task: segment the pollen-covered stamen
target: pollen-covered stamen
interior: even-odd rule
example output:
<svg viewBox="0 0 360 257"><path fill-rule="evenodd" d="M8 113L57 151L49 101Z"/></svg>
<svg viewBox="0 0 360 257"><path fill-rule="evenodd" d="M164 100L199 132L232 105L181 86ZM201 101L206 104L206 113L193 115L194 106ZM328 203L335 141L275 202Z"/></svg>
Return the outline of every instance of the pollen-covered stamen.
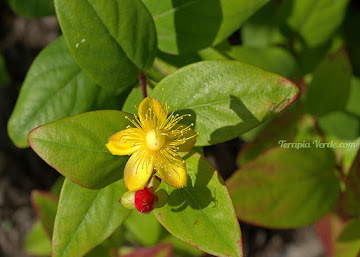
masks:
<svg viewBox="0 0 360 257"><path fill-rule="evenodd" d="M164 145L166 140L166 136L160 131L155 129L151 129L153 130L148 131L146 135L146 143L147 147L151 150L157 150L161 149Z"/></svg>

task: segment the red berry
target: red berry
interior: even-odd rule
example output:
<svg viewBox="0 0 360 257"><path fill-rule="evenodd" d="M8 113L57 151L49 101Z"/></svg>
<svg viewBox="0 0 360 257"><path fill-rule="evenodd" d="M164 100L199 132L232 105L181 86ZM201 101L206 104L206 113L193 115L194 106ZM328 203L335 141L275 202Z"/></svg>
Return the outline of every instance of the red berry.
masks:
<svg viewBox="0 0 360 257"><path fill-rule="evenodd" d="M142 190L140 190L136 191L135 196L135 206L140 213L144 213L145 214L151 212L154 208L157 201L157 197L155 193L150 190L148 190L150 189L146 187Z"/></svg>

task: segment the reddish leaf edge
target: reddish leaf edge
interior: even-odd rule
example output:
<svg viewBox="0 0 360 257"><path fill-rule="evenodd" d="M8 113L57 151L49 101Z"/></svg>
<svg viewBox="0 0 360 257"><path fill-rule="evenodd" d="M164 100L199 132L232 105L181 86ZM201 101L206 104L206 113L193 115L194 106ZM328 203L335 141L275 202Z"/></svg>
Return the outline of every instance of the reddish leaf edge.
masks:
<svg viewBox="0 0 360 257"><path fill-rule="evenodd" d="M64 121L80 115L83 115L88 113L92 113L109 112L109 111L113 112L124 113L129 115L133 115L119 110L95 110L97 111L92 111L74 115L70 116L66 118L50 122L39 126L31 130L29 134L28 133L27 141L30 147L42 160L59 173L74 183L84 188L91 189L101 189L105 187L107 187L106 186L97 188L93 187L87 187L83 185L77 181L73 179L69 178L59 170L59 168L43 159L36 150L32 141L31 142L31 138L37 131L38 130L47 125L55 123L60 121ZM116 181L113 182L107 185L108 186ZM110 151L109 154L111 155ZM120 180L123 179L122 177ZM110 134L109 137L111 136Z"/></svg>
<svg viewBox="0 0 360 257"><path fill-rule="evenodd" d="M241 218L238 215L238 220L244 223L249 224L253 226L270 229L281 229L279 230L294 229L301 228L301 227L313 225L322 219L327 215L331 213L336 209L338 201L339 201L341 192L339 192L338 200L334 202L333 206L329 212L325 214L317 220L313 222L306 225L300 226L285 226L281 227L273 226L266 226L263 224L257 223L253 221L249 221ZM266 150L236 170L226 181L226 185L229 191L230 187L228 185L229 181L235 174L237 172L242 168L246 166L251 165L251 163L255 161L259 158L266 155L270 152L274 151L279 148L281 148L279 146L275 146ZM336 166L334 166L333 169L336 169Z"/></svg>

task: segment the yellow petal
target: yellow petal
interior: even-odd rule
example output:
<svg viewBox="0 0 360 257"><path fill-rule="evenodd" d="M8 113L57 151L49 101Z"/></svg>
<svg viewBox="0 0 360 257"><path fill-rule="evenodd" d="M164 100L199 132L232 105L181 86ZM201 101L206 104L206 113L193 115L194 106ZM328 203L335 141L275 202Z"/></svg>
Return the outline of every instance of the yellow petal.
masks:
<svg viewBox="0 0 360 257"><path fill-rule="evenodd" d="M118 132L110 137L108 142L106 146L110 152L114 155L128 155L133 153L141 148L142 144L142 140L141 139L145 137L141 135L144 133L140 130L136 128L129 128Z"/></svg>
<svg viewBox="0 0 360 257"><path fill-rule="evenodd" d="M129 159L125 167L124 174L124 181L126 186L130 192L136 191L144 188L152 175L154 166L153 159L145 150L139 150L132 155Z"/></svg>
<svg viewBox="0 0 360 257"><path fill-rule="evenodd" d="M154 129L158 127L158 125L160 125L165 122L167 118L167 114L160 102L157 99L149 97L145 97L147 98L143 99L138 108L139 118L142 124L146 124L147 123L149 119L146 119L145 115L150 115L151 111L155 117L155 124L152 124L152 128Z"/></svg>
<svg viewBox="0 0 360 257"><path fill-rule="evenodd" d="M176 151L181 152L186 152L191 150L194 145L196 141L197 134L193 129L189 128L188 129L184 134L184 138L188 138L185 143L182 144L178 146L180 148ZM177 124L171 129L174 130L180 130L189 126L182 124Z"/></svg>
<svg viewBox="0 0 360 257"><path fill-rule="evenodd" d="M171 160L167 158L161 158L161 160L159 163L155 163L155 168L156 170L164 181L171 186L177 188L181 188L187 185L187 177L186 164L180 156L176 155L173 160Z"/></svg>

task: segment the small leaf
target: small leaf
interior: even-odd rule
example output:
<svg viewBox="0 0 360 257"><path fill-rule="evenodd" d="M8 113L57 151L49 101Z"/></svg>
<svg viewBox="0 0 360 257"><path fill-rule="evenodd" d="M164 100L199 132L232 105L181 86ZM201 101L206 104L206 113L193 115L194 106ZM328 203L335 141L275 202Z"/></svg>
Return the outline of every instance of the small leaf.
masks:
<svg viewBox="0 0 360 257"><path fill-rule="evenodd" d="M354 140L360 136L360 117L355 116L342 111L336 111L324 115L318 119L319 125L323 132L327 135L334 136L337 138L345 140Z"/></svg>
<svg viewBox="0 0 360 257"><path fill-rule="evenodd" d="M172 256L173 248L171 244L161 244L159 245L155 245L154 247L148 248L141 248L134 251L128 254L124 255L121 256L123 257L145 257L143 256L150 257L170 257Z"/></svg>
<svg viewBox="0 0 360 257"><path fill-rule="evenodd" d="M289 16L286 21L286 22L291 29L301 36L308 46L315 47L327 41L341 24L345 15L347 5L350 0L319 0L315 1L311 0L286 0L285 4L291 5Z"/></svg>
<svg viewBox="0 0 360 257"><path fill-rule="evenodd" d="M263 48L240 46L234 46L224 53L236 60L250 64L266 70L272 72L279 74L288 78L294 78L300 74L299 68L294 57L290 53L283 49L279 47L273 47Z"/></svg>
<svg viewBox="0 0 360 257"><path fill-rule="evenodd" d="M244 21L270 0L254 0L250 1L244 0L187 0L183 1L161 0L142 0L154 17L156 28L158 33L159 49L165 52L174 54L179 53L189 53L209 46L218 44L227 38L238 29Z"/></svg>
<svg viewBox="0 0 360 257"><path fill-rule="evenodd" d="M199 153L191 152L183 156L186 162L188 175L188 181L187 186L181 189L175 189L163 183L159 186L168 192L169 196L168 202L164 207L154 210L155 216L166 229L172 234L182 240L210 254L221 256L242 256L242 249L241 234L239 226L228 191L221 177L212 165L203 157Z"/></svg>
<svg viewBox="0 0 360 257"><path fill-rule="evenodd" d="M51 239L53 232L54 223L57 210L58 202L58 198L57 196L50 193L44 191L34 190L31 195L31 200L33 208L34 209L37 216L44 228L50 239Z"/></svg>
<svg viewBox="0 0 360 257"><path fill-rule="evenodd" d="M10 5L10 6L15 13L22 16L30 18L40 18L46 16L55 15L55 11L53 1L51 0L10 0L8 1Z"/></svg>
<svg viewBox="0 0 360 257"><path fill-rule="evenodd" d="M152 213L145 215L141 214L136 211L132 211L131 213L124 223L125 228L135 237L137 242L145 246L150 246L155 245L159 241L162 228L160 224L157 220Z"/></svg>
<svg viewBox="0 0 360 257"><path fill-rule="evenodd" d="M348 56L344 48L340 48L339 50L324 60L314 72L312 81L308 88L307 97L305 104L306 109L311 115L320 116L332 111L340 110L344 110L349 95L351 74L351 67ZM327 97L324 97L325 93Z"/></svg>
<svg viewBox="0 0 360 257"><path fill-rule="evenodd" d="M29 134L29 143L33 150L46 162L67 178L80 185L87 188L98 189L106 186L113 182L122 178L124 167L127 161L128 157L124 156L114 156L109 152L105 146L110 136L123 129L130 123L125 119L126 113L119 111L109 111L97 111L80 114L69 118L53 122L37 128Z"/></svg>
<svg viewBox="0 0 360 257"><path fill-rule="evenodd" d="M17 146L22 147L28 147L27 137L30 131L39 126L52 121L57 120L88 111L112 107L109 103L115 100L120 101L117 96L118 92L103 89L94 83L77 65L71 55L62 36L51 44L42 51L31 66L20 92L15 108L8 123L8 132L10 137ZM121 104L114 105L120 107Z"/></svg>
<svg viewBox="0 0 360 257"><path fill-rule="evenodd" d="M55 6L59 22L70 50L76 61L85 72L100 85L107 88L125 88L136 84L138 76L138 69L142 71L148 70L151 66L155 57L157 46L155 26L152 17L140 0L109 0L105 1L87 0L55 0Z"/></svg>
<svg viewBox="0 0 360 257"><path fill-rule="evenodd" d="M227 181L239 219L252 224L274 228L291 228L304 226L312 223L319 219L331 210L338 199L340 190L338 178L334 175L335 163L335 157L333 152L329 149L317 149L315 145L306 149L282 148L273 148L241 168Z"/></svg>
<svg viewBox="0 0 360 257"><path fill-rule="evenodd" d="M346 187L344 203L347 212L352 215L356 217L360 215L360 190L359 186L360 180L360 152L359 150L355 159L348 175L346 179Z"/></svg>
<svg viewBox="0 0 360 257"><path fill-rule="evenodd" d="M243 45L250 47L265 47L277 45L285 45L287 42L287 40L282 34L279 26L281 21L284 19L282 11L279 7L283 6L278 2L270 1L250 18L242 27L240 32Z"/></svg>
<svg viewBox="0 0 360 257"><path fill-rule="evenodd" d="M31 255L38 256L50 256L51 254L51 242L41 223L40 222L36 222L30 231L26 236L23 244L23 248L25 252Z"/></svg>
<svg viewBox="0 0 360 257"><path fill-rule="evenodd" d="M176 109L183 114L192 114L191 118L184 119L184 123L195 122L194 130L200 133L197 139L196 146L202 146L224 142L233 139L266 121L272 118L296 100L299 95L299 88L289 80L280 76L237 61L220 60L218 61L204 61L184 67L163 79L153 90L152 96L158 99L162 99L165 91L165 99L171 108Z"/></svg>
<svg viewBox="0 0 360 257"><path fill-rule="evenodd" d="M82 256L107 238L119 227L129 214L130 210L125 209L118 201L126 190L125 186L122 180L112 184L102 189L96 190L91 190L83 188L75 184L66 179L60 197L57 216L55 222L53 240L53 257L60 257L71 256L73 257Z"/></svg>
<svg viewBox="0 0 360 257"><path fill-rule="evenodd" d="M336 243L336 253L335 257L358 257L360 253L360 221L359 219L355 219L348 222L341 233Z"/></svg>
<svg viewBox="0 0 360 257"><path fill-rule="evenodd" d="M346 110L351 113L360 117L360 100L359 102L360 96L360 79L357 77L352 77L351 81L351 85L350 89L349 98L346 106Z"/></svg>

